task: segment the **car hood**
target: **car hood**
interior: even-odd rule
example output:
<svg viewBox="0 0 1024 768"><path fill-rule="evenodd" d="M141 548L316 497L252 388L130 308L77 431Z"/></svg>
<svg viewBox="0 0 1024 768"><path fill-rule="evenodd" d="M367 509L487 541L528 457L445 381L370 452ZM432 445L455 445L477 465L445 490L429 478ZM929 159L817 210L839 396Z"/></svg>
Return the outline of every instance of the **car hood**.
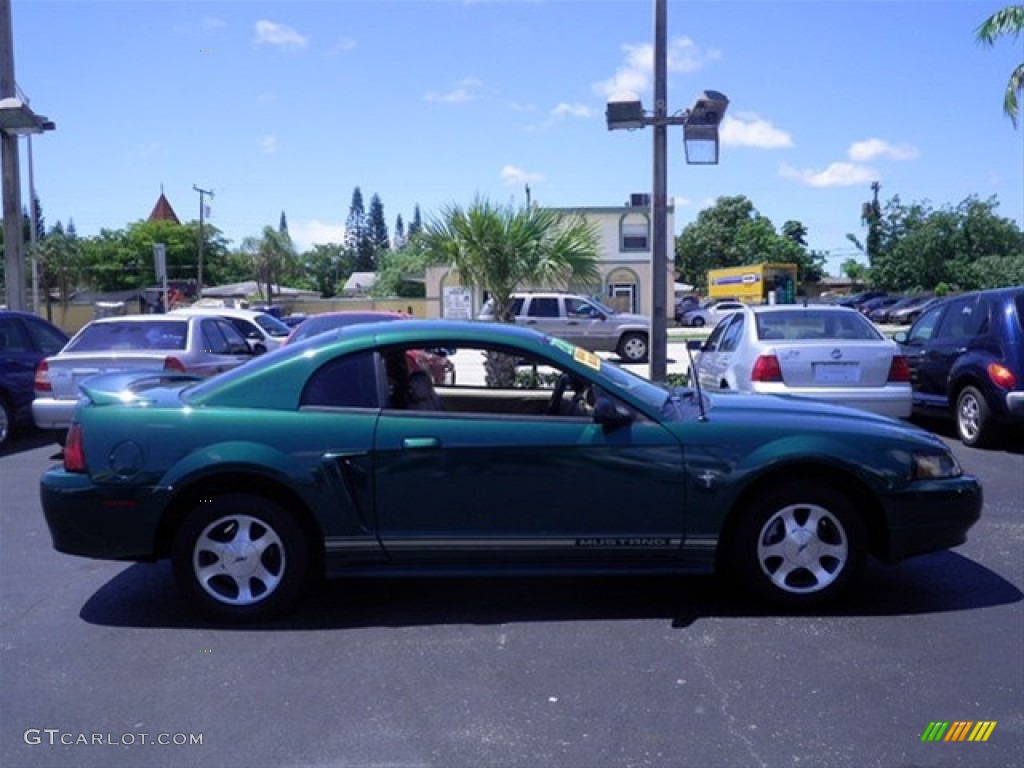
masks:
<svg viewBox="0 0 1024 768"><path fill-rule="evenodd" d="M710 422L735 424L749 429L751 423L773 428L787 428L793 432L802 431L825 432L833 435L870 433L877 436L881 431L895 437L921 439L933 445L945 445L939 439L927 431L910 423L858 409L798 396L715 391L707 394L708 404L707 415Z"/></svg>
<svg viewBox="0 0 1024 768"><path fill-rule="evenodd" d="M650 321L648 317L642 315L631 313L617 313L609 318L620 324L626 324L649 325Z"/></svg>

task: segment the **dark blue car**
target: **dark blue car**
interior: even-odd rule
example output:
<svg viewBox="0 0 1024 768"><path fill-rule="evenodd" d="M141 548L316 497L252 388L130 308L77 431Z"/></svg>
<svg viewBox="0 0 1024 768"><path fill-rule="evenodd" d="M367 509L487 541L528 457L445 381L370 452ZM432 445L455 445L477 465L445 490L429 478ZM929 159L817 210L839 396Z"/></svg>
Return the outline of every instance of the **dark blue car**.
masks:
<svg viewBox="0 0 1024 768"><path fill-rule="evenodd" d="M991 445L1008 432L1019 437L1024 431L1024 285L964 294L941 301L925 311L909 331L897 333L894 338L902 347L911 371L914 413L924 416L954 416L960 441L971 446Z"/></svg>
<svg viewBox="0 0 1024 768"><path fill-rule="evenodd" d="M58 353L68 341L68 336L64 331L42 318L26 312L2 310L0 314L0 447L7 442L15 426L22 423L31 423L31 404L34 394L34 377L37 364L44 357Z"/></svg>

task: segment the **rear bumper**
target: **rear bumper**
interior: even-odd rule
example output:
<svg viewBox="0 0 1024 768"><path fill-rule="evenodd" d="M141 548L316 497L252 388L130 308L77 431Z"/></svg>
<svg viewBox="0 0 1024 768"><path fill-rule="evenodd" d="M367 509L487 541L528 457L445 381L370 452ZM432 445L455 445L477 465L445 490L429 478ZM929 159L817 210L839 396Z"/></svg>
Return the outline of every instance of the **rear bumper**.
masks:
<svg viewBox="0 0 1024 768"><path fill-rule="evenodd" d="M32 402L32 415L34 423L41 429L55 430L68 429L71 423L77 404L77 399L60 400L52 398L36 397Z"/></svg>
<svg viewBox="0 0 1024 768"><path fill-rule="evenodd" d="M854 408L897 419L908 419L912 411L912 389L908 386L902 387L892 386L860 389L818 388L790 388L780 384L753 384L753 391L762 393L790 395L815 399L837 405Z"/></svg>
<svg viewBox="0 0 1024 768"><path fill-rule="evenodd" d="M967 532L980 518L983 502L983 493L980 483L971 475L950 480L919 481L912 490L888 497L885 503L886 527L888 531L888 540L885 552L878 554L888 562L895 562L917 555L947 549L964 543L967 539Z"/></svg>
<svg viewBox="0 0 1024 768"><path fill-rule="evenodd" d="M55 549L62 553L100 559L119 560L150 560L155 558L155 544L159 515L142 501L153 498L149 489L102 488L94 484L87 475L69 473L60 468L54 468L42 474L40 492L44 515Z"/></svg>
<svg viewBox="0 0 1024 768"><path fill-rule="evenodd" d="M1007 393L1005 401L1006 405L1007 413L1012 419L1024 421L1024 392L1019 392L1016 391Z"/></svg>

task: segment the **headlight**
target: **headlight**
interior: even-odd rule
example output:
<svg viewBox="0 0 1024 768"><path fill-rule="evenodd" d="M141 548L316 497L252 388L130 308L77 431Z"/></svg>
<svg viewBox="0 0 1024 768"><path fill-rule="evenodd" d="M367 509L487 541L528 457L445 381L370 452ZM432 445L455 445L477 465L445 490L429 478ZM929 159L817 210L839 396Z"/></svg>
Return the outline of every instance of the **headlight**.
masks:
<svg viewBox="0 0 1024 768"><path fill-rule="evenodd" d="M918 453L913 456L912 480L958 477L962 474L962 469L953 455L949 453L932 453L924 454Z"/></svg>

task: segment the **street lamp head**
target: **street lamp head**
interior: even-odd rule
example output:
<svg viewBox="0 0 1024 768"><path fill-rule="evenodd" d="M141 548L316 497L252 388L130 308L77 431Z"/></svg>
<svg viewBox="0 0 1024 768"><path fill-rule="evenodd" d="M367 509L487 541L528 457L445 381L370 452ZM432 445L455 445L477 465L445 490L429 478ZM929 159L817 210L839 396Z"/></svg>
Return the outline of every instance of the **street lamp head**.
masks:
<svg viewBox="0 0 1024 768"><path fill-rule="evenodd" d="M717 164L719 153L719 127L729 103L728 98L720 92L708 90L700 95L694 105L687 113L684 125L684 147L687 164Z"/></svg>
<svg viewBox="0 0 1024 768"><path fill-rule="evenodd" d="M607 103L606 116L608 130L632 130L642 128L647 124L641 100L631 100L629 101L612 101Z"/></svg>
<svg viewBox="0 0 1024 768"><path fill-rule="evenodd" d="M7 97L0 100L0 131L10 135L27 135L36 134L55 129L55 124L44 116L34 113L28 105L16 97Z"/></svg>

